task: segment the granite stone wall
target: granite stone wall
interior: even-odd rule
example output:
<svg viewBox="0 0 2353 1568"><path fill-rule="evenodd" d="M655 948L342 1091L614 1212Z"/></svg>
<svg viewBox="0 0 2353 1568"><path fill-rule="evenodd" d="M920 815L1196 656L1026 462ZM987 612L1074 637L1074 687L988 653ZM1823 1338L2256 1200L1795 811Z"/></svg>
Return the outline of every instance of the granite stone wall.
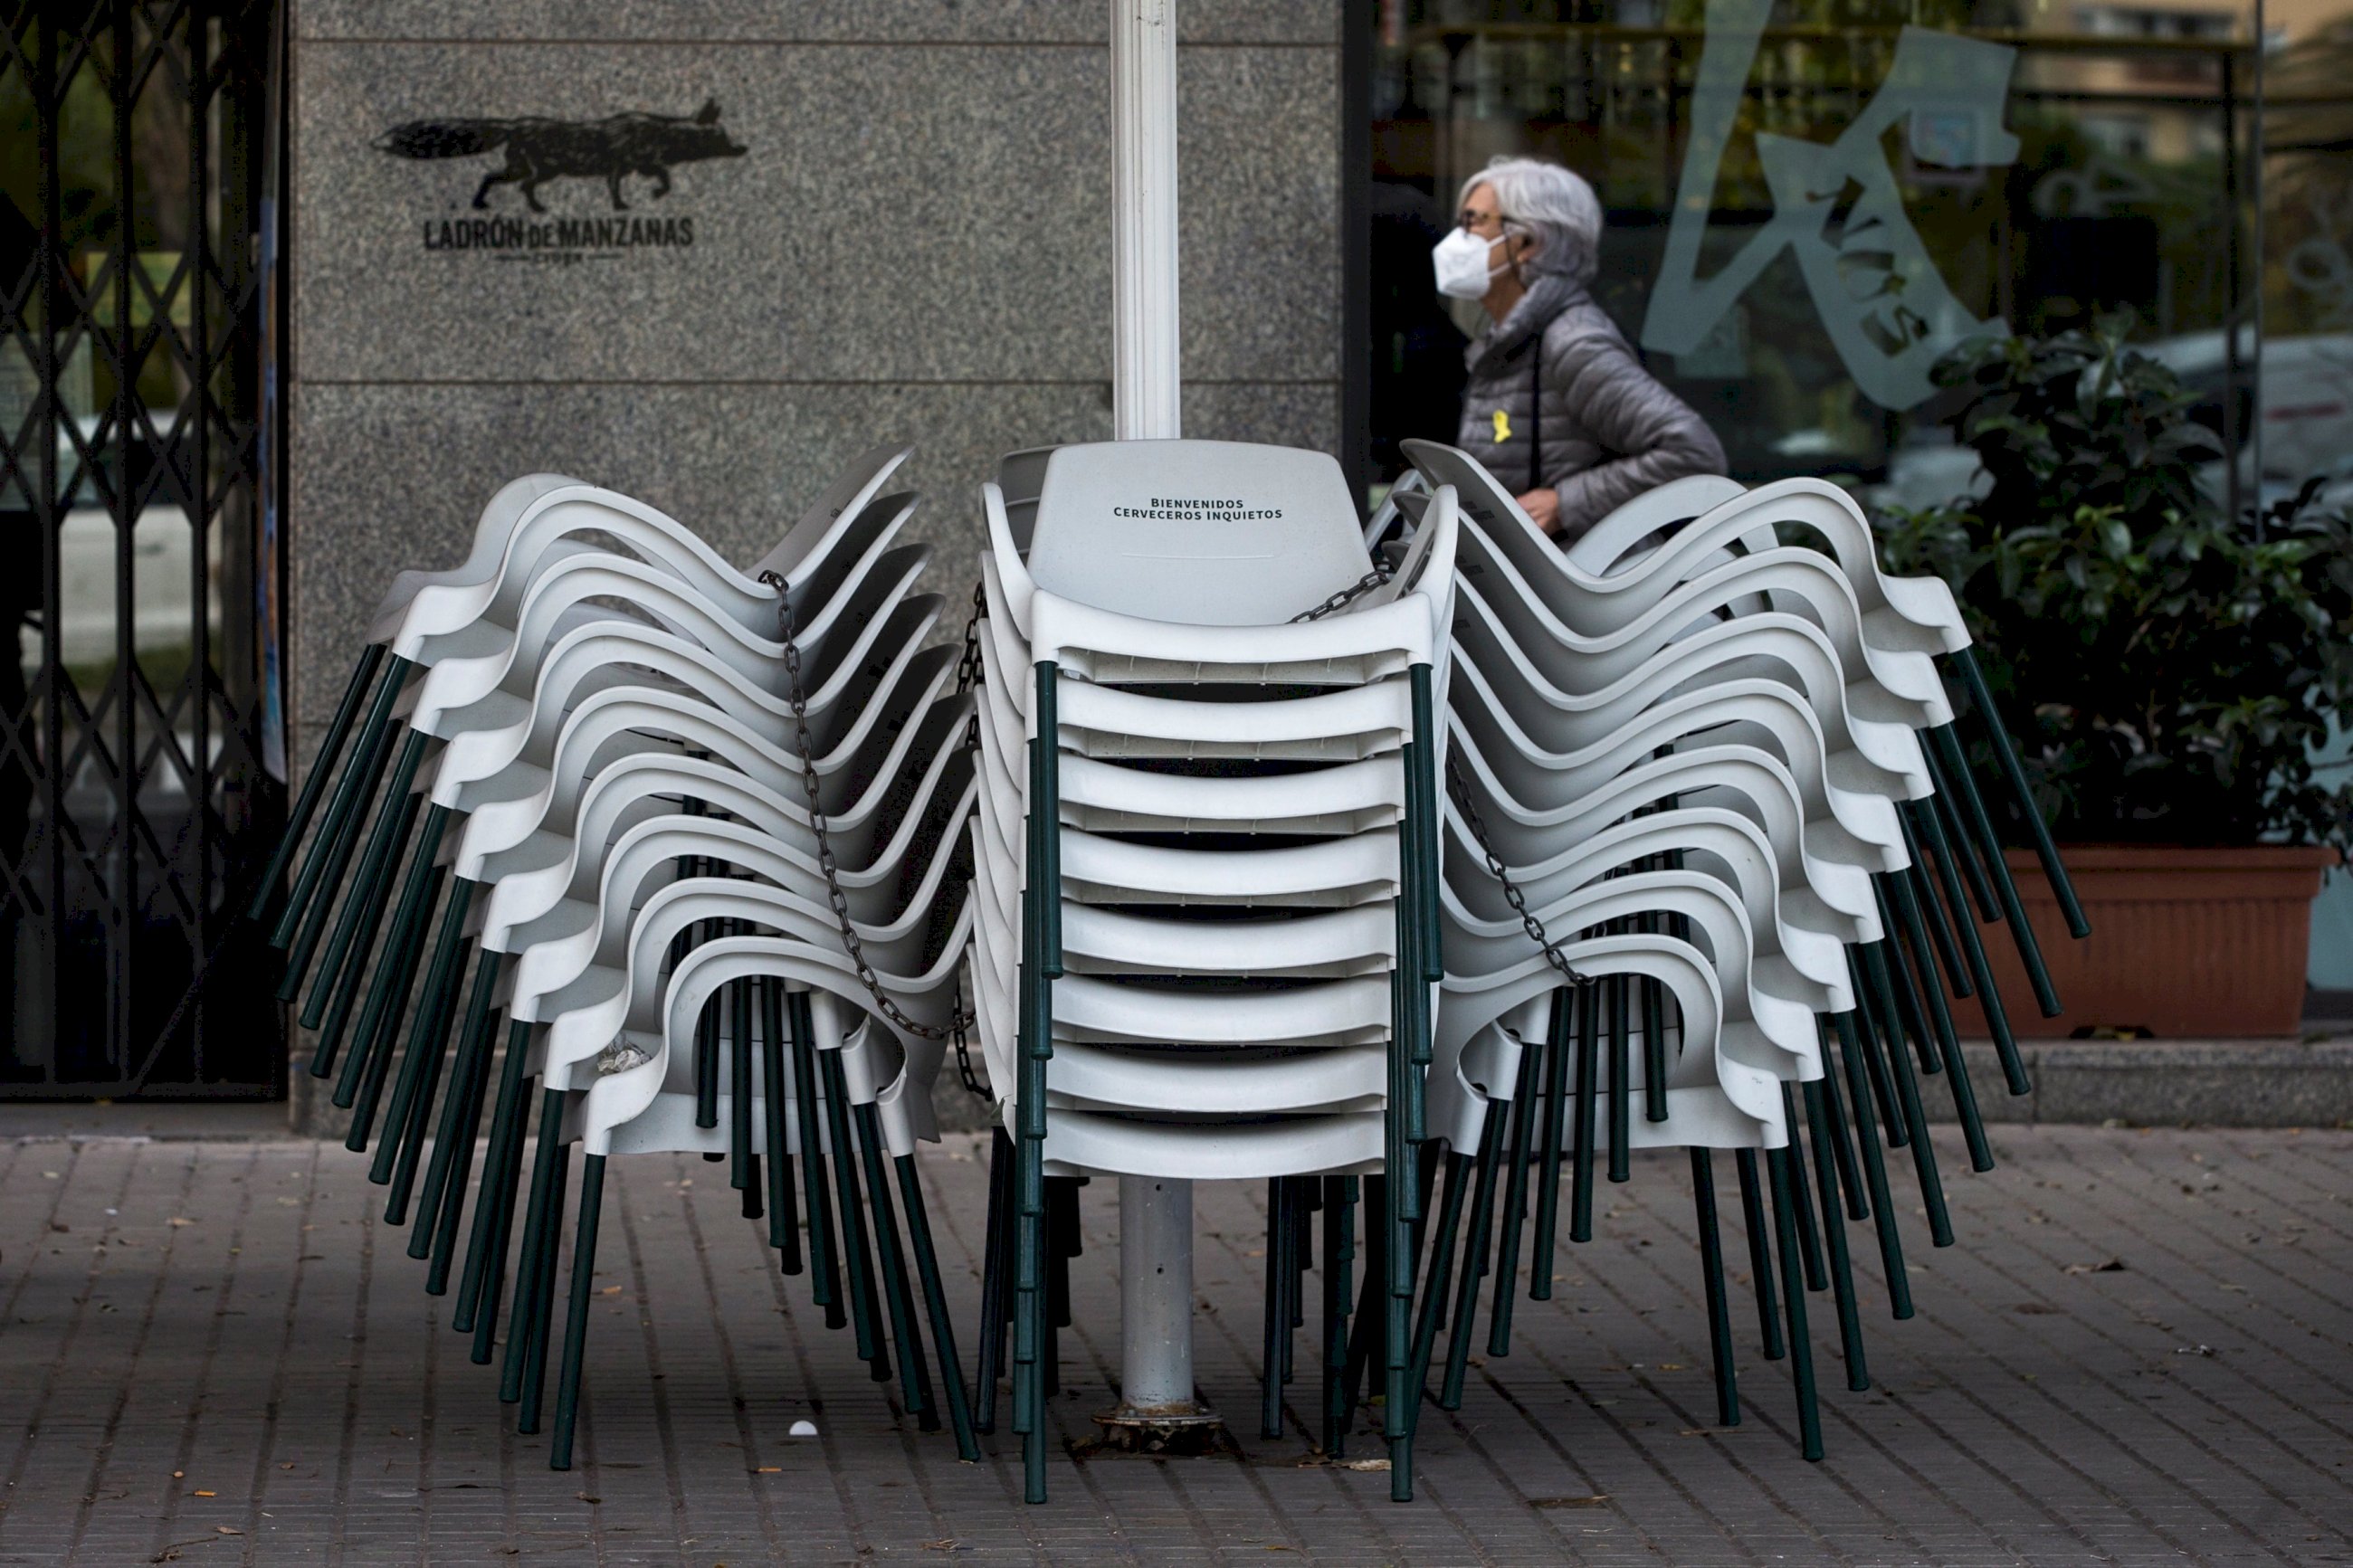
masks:
<svg viewBox="0 0 2353 1568"><path fill-rule="evenodd" d="M634 493L702 530L725 556L754 560L849 457L885 438L918 447L907 475L927 498L913 531L937 547L932 586L959 599L980 537L976 488L1003 450L1110 435L1112 172L1105 0L298 0L293 11L291 667L299 756L332 710L374 602L396 570L457 561L482 501L516 474L554 469ZM1333 447L1339 420L1339 0L1178 0L1187 433Z"/></svg>

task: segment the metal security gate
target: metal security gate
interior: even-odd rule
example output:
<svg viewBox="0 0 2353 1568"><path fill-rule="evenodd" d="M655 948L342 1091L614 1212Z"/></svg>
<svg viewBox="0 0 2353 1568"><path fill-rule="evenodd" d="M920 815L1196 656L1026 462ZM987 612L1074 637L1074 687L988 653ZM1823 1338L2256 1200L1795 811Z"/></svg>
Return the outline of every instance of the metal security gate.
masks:
<svg viewBox="0 0 2353 1568"><path fill-rule="evenodd" d="M271 218L278 175L277 21L273 1L33 0L11 5L0 55L0 617L14 644L0 655L0 1097L263 1097L283 1093L283 1027L257 937L236 918L281 817L282 732L276 699L278 546L273 513L282 445L268 412L278 351Z"/></svg>

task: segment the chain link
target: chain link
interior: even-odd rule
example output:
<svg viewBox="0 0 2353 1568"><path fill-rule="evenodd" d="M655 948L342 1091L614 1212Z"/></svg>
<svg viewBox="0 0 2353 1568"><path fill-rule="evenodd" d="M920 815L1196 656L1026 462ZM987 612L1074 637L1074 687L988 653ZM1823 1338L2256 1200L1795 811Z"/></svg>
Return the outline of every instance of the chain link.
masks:
<svg viewBox="0 0 2353 1568"><path fill-rule="evenodd" d="M1549 936L1542 921L1528 909L1525 895L1496 852L1465 780L1456 762L1450 756L1446 765L1447 783L1484 858L1487 871L1500 884L1509 906L1520 920L1525 931L1569 985L1580 988L1594 984L1596 979L1575 969ZM1292 617L1293 625L1321 619L1342 609L1389 581L1393 574L1384 565L1377 565L1352 586L1335 594L1322 604Z"/></svg>
<svg viewBox="0 0 2353 1568"><path fill-rule="evenodd" d="M1525 932L1543 952L1547 962L1571 987L1586 987L1597 983L1597 977L1586 974L1572 966L1547 932L1541 920L1528 909L1523 890L1518 887L1492 844L1486 826L1475 805L1468 783L1452 756L1446 763L1447 783L1457 805L1482 853L1489 874L1499 883L1513 911L1517 915Z"/></svg>
<svg viewBox="0 0 2353 1568"><path fill-rule="evenodd" d="M952 1041L956 1047L959 1071L969 1089L984 1094L970 1066L967 1039L976 1015L965 1006L960 978L955 986L952 1021L945 1026L923 1024L909 1016L882 988L879 976L864 954L839 876L839 868L820 800L796 624L786 579L769 571L759 581L776 589L779 600L778 618L797 750L807 814L828 899L843 944L860 981L885 1017L902 1031L927 1040ZM962 696L979 674L977 628L981 594L976 587L974 617L966 626L965 655L959 666L957 693ZM968 726L967 740L976 732Z"/></svg>
<svg viewBox="0 0 2353 1568"><path fill-rule="evenodd" d="M1291 624L1299 624L1322 619L1346 607L1356 600L1384 585L1390 580L1392 574L1386 565L1377 565L1355 584L1333 595L1323 603L1291 617Z"/></svg>

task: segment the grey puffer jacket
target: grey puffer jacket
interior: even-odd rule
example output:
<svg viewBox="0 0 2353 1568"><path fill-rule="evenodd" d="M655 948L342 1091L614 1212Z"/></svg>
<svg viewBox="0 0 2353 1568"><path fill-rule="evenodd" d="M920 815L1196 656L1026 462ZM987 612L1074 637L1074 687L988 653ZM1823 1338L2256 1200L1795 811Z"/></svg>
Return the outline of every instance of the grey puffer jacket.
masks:
<svg viewBox="0 0 2353 1568"><path fill-rule="evenodd" d="M1700 416L1647 372L1616 326L1578 281L1541 275L1504 321L1492 325L1470 342L1459 446L1483 464L1515 494L1549 487L1558 492L1558 540L1571 542L1626 500L1670 480L1691 474L1724 472L1723 447ZM1542 387L1536 385L1539 334Z"/></svg>

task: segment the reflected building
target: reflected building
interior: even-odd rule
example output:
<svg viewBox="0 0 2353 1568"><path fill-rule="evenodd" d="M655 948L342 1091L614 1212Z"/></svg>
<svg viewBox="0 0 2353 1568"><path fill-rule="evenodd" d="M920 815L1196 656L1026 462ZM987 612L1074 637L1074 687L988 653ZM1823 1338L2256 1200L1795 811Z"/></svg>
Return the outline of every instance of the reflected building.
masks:
<svg viewBox="0 0 2353 1568"><path fill-rule="evenodd" d="M1609 213L1601 299L1660 376L1711 419L1742 479L1829 472L1873 495L1917 504L1947 499L1968 484L1972 460L1953 447L1926 367L1975 333L2050 333L2115 310L2132 313L2136 339L2182 373L2232 457L2211 477L2235 508L2290 492L2353 446L2353 13L2337 0L2059 4L2025 0L1584 0L1520 5L1387 0L1377 8L1370 99L1374 230L1373 457L1377 469L1394 471L1396 441L1430 431L1428 387L1454 380L1460 341L1434 306L1404 230L1436 232L1461 181L1499 153L1558 158L1592 181Z"/></svg>

